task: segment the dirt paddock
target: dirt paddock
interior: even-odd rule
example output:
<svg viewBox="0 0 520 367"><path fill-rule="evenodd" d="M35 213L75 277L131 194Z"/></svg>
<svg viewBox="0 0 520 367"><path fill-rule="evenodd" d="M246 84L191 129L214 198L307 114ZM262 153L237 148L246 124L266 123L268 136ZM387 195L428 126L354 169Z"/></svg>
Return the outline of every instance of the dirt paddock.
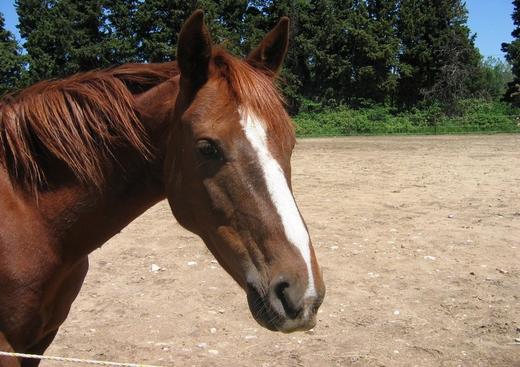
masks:
<svg viewBox="0 0 520 367"><path fill-rule="evenodd" d="M85 284L57 338L46 354L54 355L181 366L520 366L520 313L520 135L473 136L391 137L362 137L300 140L293 158L293 184L296 197L310 231L327 286L327 295L319 314L318 326L310 332L285 335L270 332L257 325L250 315L244 293L215 262L200 240L180 227L174 220L165 201L151 209L91 256L91 268ZM160 267L160 271L150 272L152 263ZM58 366L53 361L41 366Z"/></svg>

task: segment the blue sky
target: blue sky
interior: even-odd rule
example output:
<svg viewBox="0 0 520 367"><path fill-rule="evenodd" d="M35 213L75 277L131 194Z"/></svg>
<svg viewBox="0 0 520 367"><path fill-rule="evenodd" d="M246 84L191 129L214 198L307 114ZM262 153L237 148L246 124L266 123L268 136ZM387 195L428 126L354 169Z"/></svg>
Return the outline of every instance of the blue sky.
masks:
<svg viewBox="0 0 520 367"><path fill-rule="evenodd" d="M513 22L511 18L513 7L511 0L467 0L466 3L469 13L469 26L473 33L477 34L476 45L484 56L491 56L503 58L503 54L501 51L501 42L508 42L512 40L511 33L514 28Z"/></svg>
<svg viewBox="0 0 520 367"><path fill-rule="evenodd" d="M513 25L511 15L513 8L511 0L466 0L467 7L469 11L469 25L472 31L477 34L476 45L484 56L491 56L503 58L503 54L501 51L501 42L510 42ZM14 7L14 0L0 0L0 10L4 15L6 19L6 27L14 33L20 39L16 26L17 22L17 16Z"/></svg>

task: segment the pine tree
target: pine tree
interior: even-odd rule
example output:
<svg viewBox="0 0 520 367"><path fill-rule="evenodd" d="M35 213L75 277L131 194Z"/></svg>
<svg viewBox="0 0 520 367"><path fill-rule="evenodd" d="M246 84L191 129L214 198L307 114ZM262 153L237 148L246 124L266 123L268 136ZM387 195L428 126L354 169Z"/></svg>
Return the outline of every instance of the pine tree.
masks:
<svg viewBox="0 0 520 367"><path fill-rule="evenodd" d="M399 60L399 87L398 98L401 106L412 106L425 99L438 102L449 110L453 109L459 99L466 98L474 93L473 87L469 81L471 76L477 74L480 60L480 55L474 44L474 36L470 36L470 31L467 25L467 11L464 3L460 0L439 0L434 2L427 0L401 0L399 14L398 30L402 45Z"/></svg>
<svg viewBox="0 0 520 367"><path fill-rule="evenodd" d="M399 46L399 40L396 33L397 13L397 5L395 0L368 0L366 1L357 1L356 6L350 18L347 34L349 41L353 70L352 99L366 100L382 104L390 101L394 94L397 86L397 77L395 71L398 62L397 57Z"/></svg>
<svg viewBox="0 0 520 367"><path fill-rule="evenodd" d="M280 74L281 86L287 101L288 109L294 113L298 111L304 97L308 96L312 88L311 81L311 72L313 62L311 57L313 46L312 39L314 35L310 26L312 20L315 16L312 11L311 0L277 0L269 1L253 0L240 3L248 3L238 28L236 23L231 27L241 29L239 37L234 37L236 43L239 39L238 46L233 47L225 46L233 50L239 49L240 53L245 56L255 48L266 33L274 27L282 16L288 16L290 20L290 44L287 57ZM320 94L317 89L313 95ZM227 23L226 28L231 25Z"/></svg>
<svg viewBox="0 0 520 367"><path fill-rule="evenodd" d="M262 9L262 13L268 14L267 19L275 19L282 15L289 15L291 19L291 44L283 75L288 84L285 89L294 111L302 101L309 100L328 105L348 104L357 105L363 100L380 103L390 102L397 85L396 65L399 42L395 31L397 13L396 0L334 0L282 1L278 0Z"/></svg>
<svg viewBox="0 0 520 367"><path fill-rule="evenodd" d="M137 47L138 59L142 62L162 62L171 60L175 58L178 32L180 31L183 23L195 8L195 4L190 1L180 0L148 0L146 1L138 1L139 4L134 18L135 34L137 38Z"/></svg>
<svg viewBox="0 0 520 367"><path fill-rule="evenodd" d="M140 61L137 53L138 41L135 28L135 21L139 0L104 0L103 11L104 20L102 27L104 33L106 34L109 53L109 58L112 64L120 64Z"/></svg>
<svg viewBox="0 0 520 367"><path fill-rule="evenodd" d="M184 21L196 7L203 8L214 42L221 43L233 53L246 56L283 15L291 18L290 46L285 65L281 73L282 87L292 112L297 112L302 104L312 109L317 104L333 106L343 104L358 106L364 103L374 103L411 107L423 101L439 102L447 109L453 109L458 100L474 95L483 84L486 75L467 24L467 12L462 0L222 0L182 0L17 0L21 34L24 39L29 61L28 73L32 81L63 76L80 71L128 62L162 62L175 59L177 36ZM515 42L505 45L515 73L519 74L520 62L513 64L520 52Z"/></svg>
<svg viewBox="0 0 520 367"><path fill-rule="evenodd" d="M0 96L10 91L20 85L20 80L23 69L23 58L20 52L20 48L13 34L5 29L5 22L3 14L0 12Z"/></svg>
<svg viewBox="0 0 520 367"><path fill-rule="evenodd" d="M19 27L21 36L26 40L24 45L29 57L29 75L32 82L55 77L60 77L81 71L107 66L113 62L107 36L102 28L104 20L102 4L102 0L85 0L81 1L69 0L17 0L16 5L20 23Z"/></svg>
<svg viewBox="0 0 520 367"><path fill-rule="evenodd" d="M297 41L303 43L302 58L309 54L307 78L303 89L307 98L328 105L336 105L347 102L352 94L354 60L349 35L349 30L352 23L351 15L355 10L353 0L340 1L334 0L315 0L311 2L312 6L311 14L315 15L305 19L308 23L302 24L303 34L297 37Z"/></svg>
<svg viewBox="0 0 520 367"><path fill-rule="evenodd" d="M251 11L258 10L250 5L250 1L244 0L224 0L220 1L204 0L199 0L196 6L205 10L207 20L211 35L215 44L220 44L236 55L243 56L247 55L249 48L248 42L254 35L254 30L250 25L256 20L251 17Z"/></svg>
<svg viewBox="0 0 520 367"><path fill-rule="evenodd" d="M515 27L512 33L513 41L509 43L502 43L502 50L505 54L506 60L511 64L514 77L514 80L508 84L508 88L503 99L512 103L517 106L520 106L520 0L513 0L514 9L513 12L512 17Z"/></svg>

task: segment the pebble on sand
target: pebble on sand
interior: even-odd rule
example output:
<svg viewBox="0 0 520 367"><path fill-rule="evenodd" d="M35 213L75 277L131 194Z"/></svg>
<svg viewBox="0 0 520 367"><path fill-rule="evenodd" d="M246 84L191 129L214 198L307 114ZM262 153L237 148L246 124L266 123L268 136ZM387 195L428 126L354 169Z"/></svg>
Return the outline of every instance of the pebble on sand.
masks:
<svg viewBox="0 0 520 367"><path fill-rule="evenodd" d="M150 272L156 273L157 272L161 270L162 270L162 268L156 264L151 264L150 268Z"/></svg>

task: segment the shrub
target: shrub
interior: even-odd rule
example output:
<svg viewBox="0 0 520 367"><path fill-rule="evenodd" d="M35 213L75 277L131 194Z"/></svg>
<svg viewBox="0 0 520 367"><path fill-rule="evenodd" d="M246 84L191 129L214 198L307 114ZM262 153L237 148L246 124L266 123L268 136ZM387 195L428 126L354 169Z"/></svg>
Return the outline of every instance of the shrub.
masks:
<svg viewBox="0 0 520 367"><path fill-rule="evenodd" d="M295 116L296 131L298 136L322 136L372 134L422 134L445 133L482 132L520 132L520 110L505 103L475 99L459 101L460 115L456 116L445 116L438 105L425 106L398 113L389 107L374 105L358 109L354 109L343 106L334 109L323 110L318 104L306 103L307 112L303 112Z"/></svg>

